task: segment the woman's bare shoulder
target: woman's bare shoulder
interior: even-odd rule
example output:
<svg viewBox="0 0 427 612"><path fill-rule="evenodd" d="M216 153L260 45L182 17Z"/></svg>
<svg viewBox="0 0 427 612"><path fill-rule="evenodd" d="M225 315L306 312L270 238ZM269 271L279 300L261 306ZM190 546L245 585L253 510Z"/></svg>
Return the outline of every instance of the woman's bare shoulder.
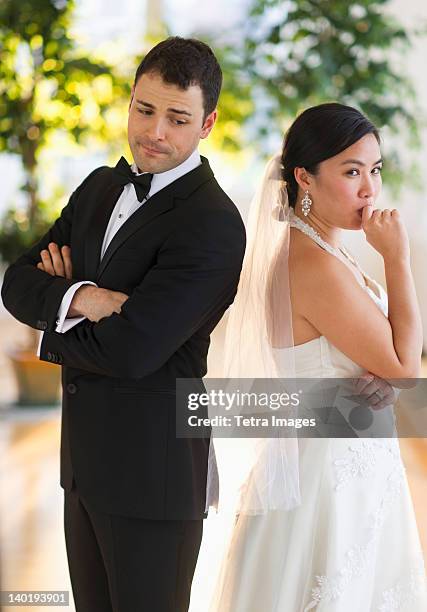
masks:
<svg viewBox="0 0 427 612"><path fill-rule="evenodd" d="M314 284L318 287L326 286L326 280L332 280L338 276L347 276L349 272L345 265L336 257L328 252L308 237L297 230L291 232L289 254L289 272L292 285L298 280L297 286L311 288Z"/></svg>

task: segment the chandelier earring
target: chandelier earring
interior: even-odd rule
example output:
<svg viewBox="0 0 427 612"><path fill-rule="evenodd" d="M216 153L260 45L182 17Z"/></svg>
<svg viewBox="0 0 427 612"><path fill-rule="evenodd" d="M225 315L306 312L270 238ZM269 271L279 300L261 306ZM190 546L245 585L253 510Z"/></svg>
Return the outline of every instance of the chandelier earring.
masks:
<svg viewBox="0 0 427 612"><path fill-rule="evenodd" d="M302 200L302 211L304 215L304 216L308 216L310 212L312 204L312 199L310 198L308 190L306 190L304 196Z"/></svg>

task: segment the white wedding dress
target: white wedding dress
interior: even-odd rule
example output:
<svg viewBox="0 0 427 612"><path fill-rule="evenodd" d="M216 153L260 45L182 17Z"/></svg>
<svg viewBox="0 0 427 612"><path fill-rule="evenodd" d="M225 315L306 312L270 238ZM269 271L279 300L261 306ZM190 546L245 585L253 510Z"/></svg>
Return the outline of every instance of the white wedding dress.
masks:
<svg viewBox="0 0 427 612"><path fill-rule="evenodd" d="M272 511L265 515L255 516L241 515L237 518L226 557L223 562L210 610L218 612L427 612L426 581L422 553L410 494L397 439L352 438L348 439L299 439L301 506L289 511ZM303 378L343 378L360 376L364 371L322 336L295 347L296 375ZM383 288L361 271L364 277L368 294L387 317L387 296ZM292 225L307 234L321 246L336 255L333 249L298 218Z"/></svg>

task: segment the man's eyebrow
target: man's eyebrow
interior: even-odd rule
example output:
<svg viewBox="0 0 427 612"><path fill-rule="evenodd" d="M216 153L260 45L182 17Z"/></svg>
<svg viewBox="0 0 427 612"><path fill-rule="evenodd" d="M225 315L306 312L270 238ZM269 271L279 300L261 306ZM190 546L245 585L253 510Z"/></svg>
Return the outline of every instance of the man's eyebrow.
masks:
<svg viewBox="0 0 427 612"><path fill-rule="evenodd" d="M168 111L172 112L176 114L185 115L190 117L193 115L187 111L172 108L168 108Z"/></svg>
<svg viewBox="0 0 427 612"><path fill-rule="evenodd" d="M190 117L193 115L187 111L173 108L168 108L167 110L176 114L189 116ZM151 109L155 109L155 106L145 101L136 99L138 100L136 100L137 103L142 105Z"/></svg>
<svg viewBox="0 0 427 612"><path fill-rule="evenodd" d="M150 108L155 109L155 106L149 103L142 100L138 100L137 98L136 102L139 104L146 106Z"/></svg>
<svg viewBox="0 0 427 612"><path fill-rule="evenodd" d="M366 164L359 160L353 159L349 159L344 161L340 164L342 165L351 163L352 164L360 165L361 166L365 166ZM372 165L374 166L383 162L383 161L381 158Z"/></svg>

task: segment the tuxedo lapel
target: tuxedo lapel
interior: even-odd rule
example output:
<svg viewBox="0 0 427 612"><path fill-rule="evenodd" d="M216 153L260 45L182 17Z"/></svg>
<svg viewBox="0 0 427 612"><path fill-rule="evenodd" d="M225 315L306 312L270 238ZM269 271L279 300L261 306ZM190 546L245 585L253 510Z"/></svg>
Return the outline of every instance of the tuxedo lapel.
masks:
<svg viewBox="0 0 427 612"><path fill-rule="evenodd" d="M173 206L173 197L171 192L167 188L156 194L139 207L121 227L114 236L107 248L97 271L97 280L100 277L111 259L118 248L136 231L156 217L170 210Z"/></svg>
<svg viewBox="0 0 427 612"><path fill-rule="evenodd" d="M97 207L91 222L86 243L86 272L90 274L87 278L95 281L99 279L116 251L129 237L142 227L158 216L172 209L176 200L187 198L204 183L212 179L213 173L207 160L202 156L202 164L156 193L140 206L119 229L109 244L101 261L100 256L102 244L109 219L116 203L124 187L109 187L104 197L104 202Z"/></svg>
<svg viewBox="0 0 427 612"><path fill-rule="evenodd" d="M85 239L85 278L95 282L100 260L102 244L111 214L123 190L123 186L113 186L109 185L99 198L93 215L90 221Z"/></svg>

